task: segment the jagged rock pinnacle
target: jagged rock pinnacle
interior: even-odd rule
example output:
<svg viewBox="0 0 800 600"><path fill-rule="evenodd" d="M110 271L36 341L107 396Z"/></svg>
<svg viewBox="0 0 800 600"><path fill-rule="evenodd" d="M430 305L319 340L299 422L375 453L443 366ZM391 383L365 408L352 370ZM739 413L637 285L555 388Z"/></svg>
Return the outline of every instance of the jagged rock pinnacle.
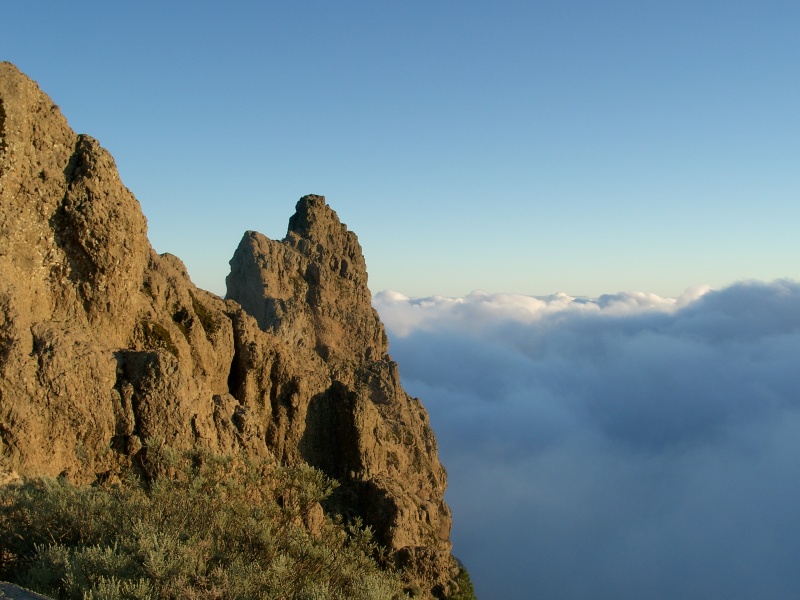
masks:
<svg viewBox="0 0 800 600"><path fill-rule="evenodd" d="M341 358L377 359L386 355L388 344L384 329L375 310L371 307L371 297L367 284L366 264L356 235L341 223L335 211L328 206L323 196L305 196L297 203L296 212L290 219L287 235L280 243L255 232L246 232L231 261L231 273L226 279L228 290L227 297L240 303L247 312L254 316L263 330L278 334L291 343L299 346L310 345L324 358L335 356Z"/></svg>
<svg viewBox="0 0 800 600"><path fill-rule="evenodd" d="M357 236L340 221L336 212L326 204L324 196L306 195L297 202L295 214L290 218L287 235L284 241L292 245L312 259L327 264L332 272L338 272L340 276L351 280L359 286L367 286L367 273L365 260Z"/></svg>
<svg viewBox="0 0 800 600"><path fill-rule="evenodd" d="M365 261L358 241L320 195L301 198L283 241L273 241L256 232L246 232L231 261L227 301L194 286L179 258L151 250L140 205L120 180L112 157L92 138L74 133L53 102L10 63L0 65L0 482L11 476L60 475L82 485L116 476L137 463L149 438L161 439L177 449L199 446L218 452L246 454L293 464L307 461L341 482L340 492L324 508L330 512L364 519L411 581L419 583L425 597L444 596L457 570L449 542L450 512L443 499L446 477L424 407L401 388L397 366L388 356L385 330L371 304Z"/></svg>

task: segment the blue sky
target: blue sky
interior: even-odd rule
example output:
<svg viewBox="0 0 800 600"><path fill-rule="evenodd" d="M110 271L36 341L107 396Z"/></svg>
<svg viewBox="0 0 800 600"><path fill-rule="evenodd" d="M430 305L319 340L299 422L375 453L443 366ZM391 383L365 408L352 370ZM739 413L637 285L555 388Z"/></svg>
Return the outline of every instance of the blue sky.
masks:
<svg viewBox="0 0 800 600"><path fill-rule="evenodd" d="M32 77L61 107L74 129L94 136L115 155L122 177L143 205L155 250L180 255L197 285L222 294L230 256L247 228L281 239L297 198L308 193L321 193L363 242L373 292L391 288L412 296L465 294L475 289L512 293L589 295L637 290L673 296L702 283L717 288L742 279L800 278L800 243L794 229L800 220L800 6L793 2L463 2L233 2L5 3L0 28L0 54Z"/></svg>

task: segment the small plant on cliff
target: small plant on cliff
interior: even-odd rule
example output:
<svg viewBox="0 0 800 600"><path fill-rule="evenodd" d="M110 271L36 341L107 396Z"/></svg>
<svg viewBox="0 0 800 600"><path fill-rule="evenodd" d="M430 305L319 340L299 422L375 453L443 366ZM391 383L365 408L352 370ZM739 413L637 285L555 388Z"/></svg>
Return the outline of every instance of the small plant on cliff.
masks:
<svg viewBox="0 0 800 600"><path fill-rule="evenodd" d="M212 335L218 330L219 326L210 310L197 300L194 295L190 293L193 309L207 335Z"/></svg>
<svg viewBox="0 0 800 600"><path fill-rule="evenodd" d="M144 464L145 480L132 477L120 485L77 487L62 479L38 478L0 488L0 579L5 578L55 598L96 599L138 598L225 599L231 598L342 599L402 598L402 585L397 574L380 568L375 558L378 548L369 530L355 525L346 527L323 516L318 505L336 486L320 472L306 465L285 467L199 452L179 454L160 444L149 444Z"/></svg>
<svg viewBox="0 0 800 600"><path fill-rule="evenodd" d="M150 348L162 348L173 354L173 356L178 357L178 350L173 341L168 331L160 323L144 320L140 325L143 338L146 346Z"/></svg>
<svg viewBox="0 0 800 600"><path fill-rule="evenodd" d="M459 573L456 579L456 583L459 589L448 597L448 600L477 600L477 597L467 569L462 565L459 569Z"/></svg>

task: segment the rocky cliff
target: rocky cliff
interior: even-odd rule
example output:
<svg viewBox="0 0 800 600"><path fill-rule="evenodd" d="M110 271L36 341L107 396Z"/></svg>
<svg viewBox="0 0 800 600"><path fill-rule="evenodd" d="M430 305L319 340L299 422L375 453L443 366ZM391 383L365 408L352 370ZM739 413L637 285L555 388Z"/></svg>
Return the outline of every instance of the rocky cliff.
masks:
<svg viewBox="0 0 800 600"><path fill-rule="evenodd" d="M342 483L324 509L332 513L362 517L425 594L444 598L457 569L449 550L450 513L443 499L446 478L424 407L401 388L396 364L389 358L385 331L371 304L365 261L358 241L320 196L306 196L298 202L284 241L275 241L255 232L246 232L232 259L226 300L195 287L178 257L155 254L149 243L140 204L120 180L112 157L92 138L72 132L57 106L13 65L0 63L0 481L23 475L60 474L79 484L111 477L136 463L148 438L160 438L175 447L203 446L219 452L236 452L288 462L307 461Z"/></svg>

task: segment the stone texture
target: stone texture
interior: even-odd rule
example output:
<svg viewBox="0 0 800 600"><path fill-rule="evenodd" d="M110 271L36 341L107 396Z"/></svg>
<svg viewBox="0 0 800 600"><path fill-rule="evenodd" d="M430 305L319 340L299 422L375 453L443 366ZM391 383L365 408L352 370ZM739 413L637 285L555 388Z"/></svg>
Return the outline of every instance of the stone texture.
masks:
<svg viewBox="0 0 800 600"><path fill-rule="evenodd" d="M120 181L113 159L93 138L73 133L56 105L10 63L0 63L0 482L31 475L63 475L77 483L89 483L135 465L148 437L157 437L176 447L204 446L219 452L246 451L249 455L289 462L306 461L340 481L341 486L324 510L364 519L426 596L445 597L457 569L449 543L450 513L443 500L446 478L424 407L401 388L396 364L388 357L385 331L371 304L364 258L358 241L319 195L300 199L283 242L247 231L232 258L226 300L195 287L178 257L155 254L147 240L145 219L136 199Z"/></svg>
<svg viewBox="0 0 800 600"><path fill-rule="evenodd" d="M17 600L51 600L47 597L36 593L11 583L4 582L0 582L0 599Z"/></svg>
<svg viewBox="0 0 800 600"><path fill-rule="evenodd" d="M227 279L228 296L254 317L260 332L248 331L252 339L265 335L272 343L238 343L236 348L247 348L240 373L235 375L231 393L260 416L255 422L270 422L266 433L269 444L283 461L303 460L319 468L343 484L329 507L339 513L358 515L375 528L382 542L395 551L399 563L429 580L434 579L432 571L449 574L453 567L449 545L450 513L443 499L447 475L438 460L436 442L421 402L408 396L400 384L397 365L387 354L388 343L384 328L371 304L365 262L356 235L348 230L321 196L306 196L298 202L284 241L273 241L255 232L246 232L231 261L231 272ZM264 397L265 390L273 390L268 403ZM437 582L444 588L446 577Z"/></svg>

